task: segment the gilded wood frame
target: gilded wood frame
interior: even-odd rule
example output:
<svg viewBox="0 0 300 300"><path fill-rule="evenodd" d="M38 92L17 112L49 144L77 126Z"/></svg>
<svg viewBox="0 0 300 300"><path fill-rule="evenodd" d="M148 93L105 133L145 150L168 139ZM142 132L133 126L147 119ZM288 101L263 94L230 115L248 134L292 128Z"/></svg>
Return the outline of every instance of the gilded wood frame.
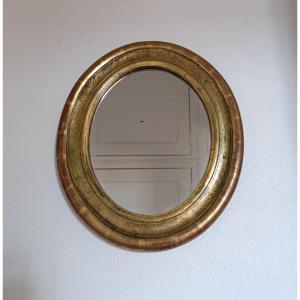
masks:
<svg viewBox="0 0 300 300"><path fill-rule="evenodd" d="M125 247L140 250L159 250L171 248L182 244L194 238L206 229L221 213L229 201L235 189L241 169L243 154L243 134L241 118L238 107L232 92L222 76L205 60L190 50L174 44L163 42L138 42L121 47L109 53L98 60L82 75L73 88L64 107L59 126L57 138L57 161L59 173L63 187L71 203L77 212L86 223L102 236L111 241ZM211 131L211 149L209 163L204 176L190 196L175 209L154 216L137 214L126 210L115 203L104 191L98 182L92 169L89 151L89 137L92 119L98 104L103 96L119 79L128 74L146 68L159 68L170 72L180 77L196 91L203 103L209 116Z"/></svg>

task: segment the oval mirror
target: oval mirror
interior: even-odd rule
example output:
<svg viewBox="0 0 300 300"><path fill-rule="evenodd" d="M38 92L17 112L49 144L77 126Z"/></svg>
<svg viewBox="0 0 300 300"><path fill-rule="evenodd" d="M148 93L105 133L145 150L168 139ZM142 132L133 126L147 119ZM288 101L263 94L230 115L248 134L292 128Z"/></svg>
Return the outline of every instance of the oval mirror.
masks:
<svg viewBox="0 0 300 300"><path fill-rule="evenodd" d="M98 60L82 75L73 88L64 107L59 126L57 138L57 160L59 173L63 187L73 207L86 223L103 237L124 247L141 250L159 250L172 248L189 241L201 233L215 221L229 202L238 181L243 157L243 129L238 107L231 89L218 72L205 60L191 51L178 45L162 42L139 42L124 46L114 50Z"/></svg>
<svg viewBox="0 0 300 300"><path fill-rule="evenodd" d="M210 147L210 128L207 114L200 98L186 82L171 73L162 70L148 69L127 75L115 84L106 94L98 105L92 124L90 138L90 150L92 166L99 183L111 199L121 206L132 212L150 215L158 214L173 209L186 199L196 187L203 176L209 161Z"/></svg>

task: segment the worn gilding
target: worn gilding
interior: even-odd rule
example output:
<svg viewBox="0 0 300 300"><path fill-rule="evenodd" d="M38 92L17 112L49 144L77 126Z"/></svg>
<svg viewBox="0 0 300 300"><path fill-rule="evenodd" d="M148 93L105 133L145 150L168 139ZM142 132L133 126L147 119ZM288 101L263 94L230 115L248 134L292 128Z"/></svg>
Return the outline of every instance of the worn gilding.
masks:
<svg viewBox="0 0 300 300"><path fill-rule="evenodd" d="M201 233L216 219L226 206L236 186L241 168L243 153L243 137L242 124L238 108L234 96L226 82L216 70L202 58L189 50L174 44L162 42L140 42L124 46L113 51L98 60L82 75L73 88L68 98L62 113L57 136L57 161L60 177L65 191L74 208L87 224L102 236L124 247L141 250L160 250L175 247L192 239ZM211 131L211 147L209 163L204 177L190 196L176 208L167 212L155 216L135 214L119 206L107 195L99 184L92 169L89 152L89 137L93 116L98 105L103 96L119 79L132 72L146 68L159 68L170 72L180 77L196 91L203 103L209 116Z"/></svg>

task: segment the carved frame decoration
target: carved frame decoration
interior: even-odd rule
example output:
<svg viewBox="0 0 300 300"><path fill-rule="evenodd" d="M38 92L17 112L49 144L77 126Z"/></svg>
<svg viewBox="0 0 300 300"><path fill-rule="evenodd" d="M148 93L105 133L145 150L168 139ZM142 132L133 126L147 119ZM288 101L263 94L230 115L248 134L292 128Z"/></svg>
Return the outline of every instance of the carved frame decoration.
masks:
<svg viewBox="0 0 300 300"><path fill-rule="evenodd" d="M73 207L84 221L98 233L102 236L111 241L125 247L138 250L159 250L171 248L182 244L196 237L214 222L229 202L237 183L241 170L243 155L243 134L242 123L238 107L232 91L219 73L205 60L188 49L171 43L150 41L134 43L119 48L109 53L98 60L82 75L73 88L64 107L60 121L57 138L57 161L59 173L64 190ZM190 196L176 208L158 215L142 215L131 212L119 206L107 195L98 182L92 169L89 151L89 136L94 113L100 101L108 90L119 80L127 74L146 68L159 68L177 75L193 88L202 101L208 114L211 131L211 146L209 162L204 176Z"/></svg>

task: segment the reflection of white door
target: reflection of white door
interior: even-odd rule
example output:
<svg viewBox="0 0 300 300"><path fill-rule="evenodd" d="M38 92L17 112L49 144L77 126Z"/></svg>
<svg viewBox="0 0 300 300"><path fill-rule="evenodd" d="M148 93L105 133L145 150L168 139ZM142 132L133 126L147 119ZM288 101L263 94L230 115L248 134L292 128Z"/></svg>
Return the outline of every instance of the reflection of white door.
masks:
<svg viewBox="0 0 300 300"><path fill-rule="evenodd" d="M145 71L141 77L138 73L128 76L125 81L119 82L108 94L97 110L91 134L91 151L92 155L186 155L190 154L189 132L190 132L188 88L184 82L165 72L149 72Z"/></svg>
<svg viewBox="0 0 300 300"><path fill-rule="evenodd" d="M117 169L105 170L101 170L95 170L95 173L99 181L106 192L115 202L129 210L134 212L148 214L157 214L171 209L178 205L191 191L191 169Z"/></svg>
<svg viewBox="0 0 300 300"><path fill-rule="evenodd" d="M197 95L181 80L165 72L144 72L142 77L129 77L124 81L119 82L109 93L99 107L92 124L90 145L92 164L99 181L108 195L124 208L141 213L154 214L174 208L187 197L197 185L205 172L209 156L210 146L210 129L206 112ZM136 82L141 79L140 83Z"/></svg>

